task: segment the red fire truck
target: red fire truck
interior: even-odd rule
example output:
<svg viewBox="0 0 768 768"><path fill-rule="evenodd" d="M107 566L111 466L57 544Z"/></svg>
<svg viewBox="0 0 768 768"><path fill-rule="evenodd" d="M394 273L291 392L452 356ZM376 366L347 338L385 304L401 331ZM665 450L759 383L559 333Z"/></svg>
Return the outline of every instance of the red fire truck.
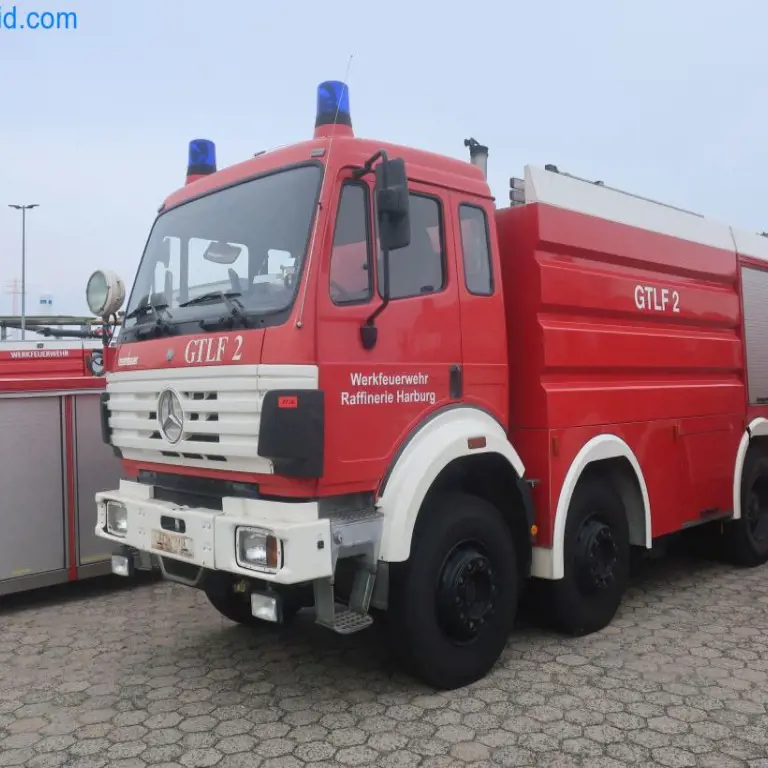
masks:
<svg viewBox="0 0 768 768"><path fill-rule="evenodd" d="M710 522L734 562L753 567L768 560L768 238L547 167L526 167L522 179L512 179L510 206L496 207L486 180L487 148L469 139L470 162L354 136L345 85L332 81L320 85L314 137L217 171L213 143L199 139L190 144L187 184L166 199L151 230L127 305L119 343L110 348L102 417L104 438L121 458L125 478L115 490L97 494L97 533L117 545L114 569L129 574L132 551L157 555L166 578L203 590L220 614L246 625L288 621L300 608L313 606L317 623L343 634L366 628L380 611L399 657L412 673L437 688L459 687L486 674L499 657L514 621L522 587L534 578L555 626L574 635L596 632L612 621L626 588L631 550L650 550L676 532ZM123 285L113 273L98 271L89 280L88 299L93 313L108 320L123 303Z"/></svg>
<svg viewBox="0 0 768 768"><path fill-rule="evenodd" d="M121 477L120 462L103 449L101 442L99 397L104 387L102 356L95 326L81 330L63 330L59 327L85 324L89 318L26 316L22 326L19 317L0 316L0 487L3 493L0 508L0 616L5 595L111 573L112 544L93 534L93 496L98 490L115 486ZM20 341L3 340L8 330L23 327L35 337ZM144 563L150 568L153 562L142 556ZM57 340L75 336L76 340Z"/></svg>

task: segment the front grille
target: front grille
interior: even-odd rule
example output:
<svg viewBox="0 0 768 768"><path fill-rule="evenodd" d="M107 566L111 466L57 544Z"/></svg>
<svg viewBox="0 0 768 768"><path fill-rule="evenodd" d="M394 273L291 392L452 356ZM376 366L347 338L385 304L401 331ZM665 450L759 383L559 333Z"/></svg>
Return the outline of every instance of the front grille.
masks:
<svg viewBox="0 0 768 768"><path fill-rule="evenodd" d="M213 391L200 392L196 391L180 391L179 395L184 406L185 416L185 424L184 441L193 443L212 444L220 444L223 436L217 431L210 431L212 424L215 430L219 421L219 412L210 410L210 403L218 403L218 393ZM158 449L165 457L175 457L185 459L225 462L227 457L207 451L196 452L169 450L160 431L156 430L150 434L150 439L158 441ZM153 411L149 413L149 420L157 422L157 413ZM203 411L198 403L204 403ZM201 431L203 428L209 431Z"/></svg>
<svg viewBox="0 0 768 768"><path fill-rule="evenodd" d="M190 422L190 428L186 431L186 439L197 442L210 443L221 443L221 434L208 432L201 432L195 429L195 424L199 422L205 425L220 421L218 412L208 410L202 411L194 405L202 401L207 404L218 400L218 392L208 392L179 392L180 396L186 402L185 413L185 420ZM152 435L152 439L163 440L162 434L156 430ZM150 412L150 419L157 419L157 412Z"/></svg>
<svg viewBox="0 0 768 768"><path fill-rule="evenodd" d="M262 474L273 473L271 462L257 455L262 400L266 390L275 388L312 389L317 388L317 369L313 366L275 366L241 365L110 373L107 379L109 422L112 431L111 442L120 449L124 458L129 460ZM182 403L184 422L182 438L172 445L162 437L157 416L158 398L167 387L172 388Z"/></svg>

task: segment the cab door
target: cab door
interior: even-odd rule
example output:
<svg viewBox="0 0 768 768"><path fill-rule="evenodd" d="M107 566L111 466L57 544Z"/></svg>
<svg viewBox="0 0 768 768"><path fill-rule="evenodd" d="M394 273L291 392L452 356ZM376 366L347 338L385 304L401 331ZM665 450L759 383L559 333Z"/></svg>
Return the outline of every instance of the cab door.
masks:
<svg viewBox="0 0 768 768"><path fill-rule="evenodd" d="M322 486L338 486L338 493L375 489L407 436L436 411L460 400L461 393L456 386L462 358L459 306L453 241L446 229L448 199L429 186L410 182L411 245L390 253L390 302L376 319L377 341L371 350L363 348L359 329L382 302L380 291L383 265L376 235L372 180L354 180L349 172L339 176L329 217L333 224L326 228L317 300L319 383L325 394L325 469Z"/></svg>
<svg viewBox="0 0 768 768"><path fill-rule="evenodd" d="M499 259L497 253L494 211L491 201L452 191L450 198L456 259L456 269L461 312L461 331L463 343L463 360L464 398L466 402L488 411L503 424L507 424L509 405L509 381L506 324Z"/></svg>

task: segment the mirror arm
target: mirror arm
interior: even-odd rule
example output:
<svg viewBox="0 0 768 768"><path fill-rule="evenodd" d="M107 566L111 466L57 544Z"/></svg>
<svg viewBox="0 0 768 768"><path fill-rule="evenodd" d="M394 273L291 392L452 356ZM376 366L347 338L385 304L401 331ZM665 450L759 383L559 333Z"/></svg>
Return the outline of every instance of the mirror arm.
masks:
<svg viewBox="0 0 768 768"><path fill-rule="evenodd" d="M372 157L368 159L362 167L354 170L353 173L353 177L357 180L372 172L374 163L380 158L384 161L385 168L384 172L386 181L386 164L388 160L388 156L386 150L382 149L375 153Z"/></svg>
<svg viewBox="0 0 768 768"><path fill-rule="evenodd" d="M360 337L363 348L370 351L376 344L378 333L375 322L378 317L386 308L390 301L390 286L389 281L390 275L389 248L382 248L383 280L381 295L382 299L380 304L369 316L360 328ZM384 190L389 191L388 178L389 159L386 150L381 149L366 161L362 168L353 171L353 177L358 180L371 172L376 161L381 159L380 171L381 175L377 180L377 190L380 184ZM379 211L379 215L386 215L389 225L391 213Z"/></svg>
<svg viewBox="0 0 768 768"><path fill-rule="evenodd" d="M375 325L375 321L378 317L386 308L390 301L389 270L389 249L382 249L383 272L382 301L380 304L366 320L364 324L360 329L361 342L365 350L369 350L373 348L377 341L377 329Z"/></svg>

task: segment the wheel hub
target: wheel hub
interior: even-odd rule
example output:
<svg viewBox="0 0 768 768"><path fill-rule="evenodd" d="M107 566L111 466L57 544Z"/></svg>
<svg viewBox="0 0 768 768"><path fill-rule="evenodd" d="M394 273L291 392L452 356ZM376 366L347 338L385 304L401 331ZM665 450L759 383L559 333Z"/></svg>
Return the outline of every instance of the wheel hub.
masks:
<svg viewBox="0 0 768 768"><path fill-rule="evenodd" d="M606 524L597 518L591 518L584 522L577 538L576 571L579 585L584 593L589 594L606 589L616 581L616 570L618 559L618 547L612 529Z"/></svg>
<svg viewBox="0 0 768 768"><path fill-rule="evenodd" d="M493 613L498 587L496 581L496 575L489 558L477 544L465 544L454 549L445 560L438 583L437 606L439 624L447 636L457 642L467 642L474 639Z"/></svg>

